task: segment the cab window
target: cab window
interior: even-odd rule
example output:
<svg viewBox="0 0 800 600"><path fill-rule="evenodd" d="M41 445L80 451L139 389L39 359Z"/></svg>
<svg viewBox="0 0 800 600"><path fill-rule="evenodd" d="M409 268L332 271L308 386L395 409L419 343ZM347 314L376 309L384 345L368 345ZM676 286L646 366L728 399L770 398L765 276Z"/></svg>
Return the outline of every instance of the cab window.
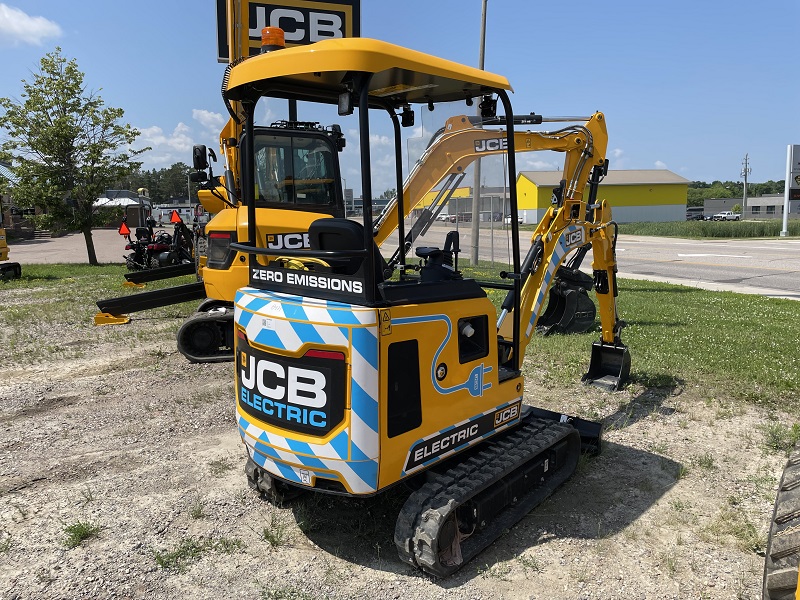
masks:
<svg viewBox="0 0 800 600"><path fill-rule="evenodd" d="M267 135L262 133L255 138L255 189L257 202L266 203L280 203L323 206L335 204L335 176L333 150L324 140L312 137Z"/></svg>

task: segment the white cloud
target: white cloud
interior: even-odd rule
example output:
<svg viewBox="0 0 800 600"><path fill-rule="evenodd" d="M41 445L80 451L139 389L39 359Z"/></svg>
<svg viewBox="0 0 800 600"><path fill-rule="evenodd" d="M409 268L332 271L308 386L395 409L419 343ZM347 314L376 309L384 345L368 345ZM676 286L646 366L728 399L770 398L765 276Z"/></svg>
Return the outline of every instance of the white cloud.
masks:
<svg viewBox="0 0 800 600"><path fill-rule="evenodd" d="M191 152L194 142L191 134L192 130L181 121L170 134L166 134L160 127L154 126L140 129L141 134L137 139L135 147L148 146L152 149L140 156L144 169L157 169L166 168L178 162L191 163Z"/></svg>
<svg viewBox="0 0 800 600"><path fill-rule="evenodd" d="M394 144L393 139L385 135L374 134L370 134L370 147L383 146L389 146L393 147Z"/></svg>
<svg viewBox="0 0 800 600"><path fill-rule="evenodd" d="M277 115L272 109L269 100L263 100L258 104L262 109L262 114L261 118L257 119L258 123L268 124L267 125L271 124L277 120Z"/></svg>
<svg viewBox="0 0 800 600"><path fill-rule="evenodd" d="M655 160L654 166L658 169L668 169L668 166L663 162L659 160L657 160L656 162Z"/></svg>
<svg viewBox="0 0 800 600"><path fill-rule="evenodd" d="M43 17L39 16L34 17L29 15L17 8L0 3L0 43L13 46L24 44L41 46L46 39L62 36L62 30L58 24Z"/></svg>
<svg viewBox="0 0 800 600"><path fill-rule="evenodd" d="M610 155L615 159L619 159L623 157L624 153L623 149L616 148L611 151Z"/></svg>
<svg viewBox="0 0 800 600"><path fill-rule="evenodd" d="M518 171L559 171L563 169L563 164L550 162L530 157L526 157L518 154L516 162Z"/></svg>
<svg viewBox="0 0 800 600"><path fill-rule="evenodd" d="M218 135L227 120L222 114L201 109L192 109L192 117L213 134Z"/></svg>

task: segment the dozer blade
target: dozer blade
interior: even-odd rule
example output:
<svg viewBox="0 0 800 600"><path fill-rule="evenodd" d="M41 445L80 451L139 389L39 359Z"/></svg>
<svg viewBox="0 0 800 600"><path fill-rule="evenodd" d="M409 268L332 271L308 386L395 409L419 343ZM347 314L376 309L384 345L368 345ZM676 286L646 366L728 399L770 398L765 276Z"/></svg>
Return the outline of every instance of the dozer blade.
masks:
<svg viewBox="0 0 800 600"><path fill-rule="evenodd" d="M125 279L129 282L138 284L180 276L189 275L194 275L196 270L193 262L139 271L133 271L125 274Z"/></svg>
<svg viewBox="0 0 800 600"><path fill-rule="evenodd" d="M525 409L537 418L562 423L567 423L573 426L579 432L581 439L581 452L593 456L597 456L601 453L602 423L586 420L579 417L566 415L565 414L537 407L526 406Z"/></svg>
<svg viewBox="0 0 800 600"><path fill-rule="evenodd" d="M97 305L100 311L116 315L122 315L127 313L141 311L184 302L192 300L198 300L206 297L204 283L197 282L168 288L97 301Z"/></svg>
<svg viewBox="0 0 800 600"><path fill-rule="evenodd" d="M110 325L125 324L130 322L130 318L126 315L115 315L105 312L97 312L94 318L94 324L98 326L103 325Z"/></svg>
<svg viewBox="0 0 800 600"><path fill-rule="evenodd" d="M615 344L607 344L601 340L592 344L591 360L588 371L582 378L582 382L596 386L607 391L617 391L626 383L629 377L631 361L627 346L621 343Z"/></svg>

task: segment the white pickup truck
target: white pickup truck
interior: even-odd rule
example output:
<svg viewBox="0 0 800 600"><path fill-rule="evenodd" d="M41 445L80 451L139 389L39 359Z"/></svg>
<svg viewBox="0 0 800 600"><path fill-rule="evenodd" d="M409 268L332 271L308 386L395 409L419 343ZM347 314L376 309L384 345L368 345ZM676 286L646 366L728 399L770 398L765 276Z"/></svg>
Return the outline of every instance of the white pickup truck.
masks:
<svg viewBox="0 0 800 600"><path fill-rule="evenodd" d="M735 213L731 211L724 211L713 215L712 220L717 221L739 221L741 217L740 213Z"/></svg>

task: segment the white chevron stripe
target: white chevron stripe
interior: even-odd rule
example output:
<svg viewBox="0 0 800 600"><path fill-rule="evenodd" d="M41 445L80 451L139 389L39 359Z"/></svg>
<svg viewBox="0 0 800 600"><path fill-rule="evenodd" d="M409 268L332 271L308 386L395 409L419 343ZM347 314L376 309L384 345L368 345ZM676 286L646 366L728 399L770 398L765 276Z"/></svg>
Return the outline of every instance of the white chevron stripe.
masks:
<svg viewBox="0 0 800 600"><path fill-rule="evenodd" d="M314 325L315 329L326 344L330 345L348 347L349 345L349 338L344 334L342 332L338 326Z"/></svg>
<svg viewBox="0 0 800 600"><path fill-rule="evenodd" d="M353 443L368 457L377 460L379 457L379 441L378 434L371 429L359 416L357 413L353 412L351 418L351 438Z"/></svg>

